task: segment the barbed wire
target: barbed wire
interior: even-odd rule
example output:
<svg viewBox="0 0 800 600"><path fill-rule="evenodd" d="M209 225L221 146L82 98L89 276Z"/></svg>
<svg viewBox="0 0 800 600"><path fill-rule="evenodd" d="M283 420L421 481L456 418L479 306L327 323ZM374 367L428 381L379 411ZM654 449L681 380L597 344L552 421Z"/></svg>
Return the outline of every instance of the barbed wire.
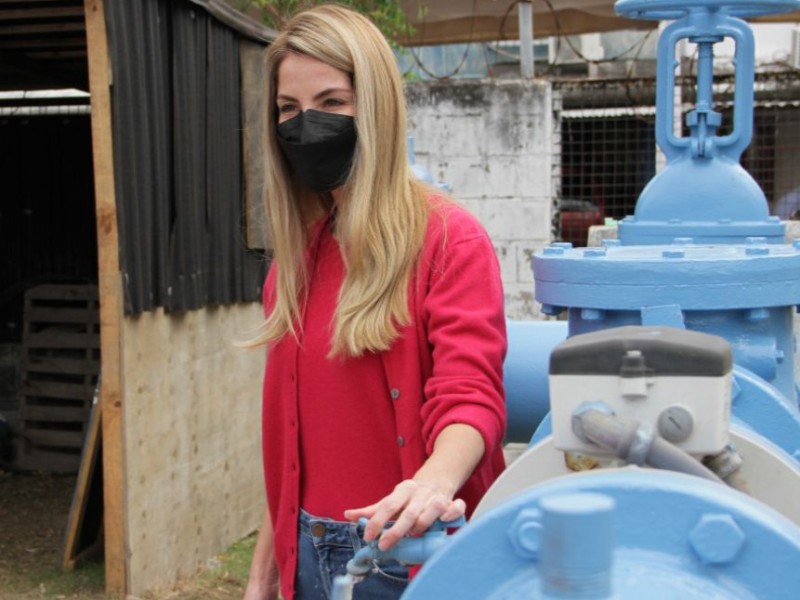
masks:
<svg viewBox="0 0 800 600"><path fill-rule="evenodd" d="M561 64L558 60L563 42L568 46L579 60L587 64L605 64L619 61L632 52L635 56L634 60L638 59L646 44L656 29L651 29L638 40L629 47L612 57L600 59L593 59L588 57L579 49L574 44L570 36L565 34L557 12L550 0L542 0L552 15L556 30L556 34L548 37L554 37L556 46L555 52L556 60L548 65L546 73L550 74ZM448 80L454 77L464 68L471 46L476 43L473 39L477 2L474 0L470 25L470 30L463 54L456 67L444 75L439 75L429 69L413 47L407 48L416 66L429 77L436 80ZM505 29L512 11L519 5L522 0L515 0L509 4L501 19L496 40L492 51L499 55L514 59L519 59L519 55L501 49L500 44L502 40L509 39ZM492 66L487 55L486 59L487 71L492 78ZM483 44L484 56L491 45ZM413 66L404 73L407 77L413 70ZM423 33L425 23L423 19Z"/></svg>

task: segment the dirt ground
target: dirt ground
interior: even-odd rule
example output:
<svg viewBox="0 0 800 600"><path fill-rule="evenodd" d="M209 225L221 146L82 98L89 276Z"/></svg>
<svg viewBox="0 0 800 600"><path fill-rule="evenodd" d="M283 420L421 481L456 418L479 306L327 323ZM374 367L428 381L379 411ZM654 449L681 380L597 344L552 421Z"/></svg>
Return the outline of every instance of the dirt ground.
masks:
<svg viewBox="0 0 800 600"><path fill-rule="evenodd" d="M101 562L85 565L71 572L65 572L60 569L67 520L75 483L75 476L12 473L0 468L0 600L101 600L105 599L103 566ZM217 569L196 574L190 581L180 583L172 590L156 594L148 594L144 600L230 600L241 598L255 538L251 537L230 547L228 552L216 558Z"/></svg>
<svg viewBox="0 0 800 600"><path fill-rule="evenodd" d="M19 474L0 469L0 598L46 597L48 584L54 573L58 573L61 562L66 524L75 483L75 476L36 474Z"/></svg>

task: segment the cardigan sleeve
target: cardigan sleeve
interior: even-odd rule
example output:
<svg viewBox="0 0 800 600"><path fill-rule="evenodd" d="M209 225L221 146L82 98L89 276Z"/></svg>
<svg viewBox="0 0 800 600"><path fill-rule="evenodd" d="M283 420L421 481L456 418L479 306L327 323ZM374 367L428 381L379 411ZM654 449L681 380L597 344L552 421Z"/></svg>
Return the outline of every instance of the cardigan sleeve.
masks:
<svg viewBox="0 0 800 600"><path fill-rule="evenodd" d="M442 228L442 232L433 243L432 256L428 261L430 270L423 305L427 339L432 355L432 372L425 384L425 397L421 412L426 453L430 455L437 436L448 425L458 423L470 425L479 431L485 441L485 459L501 444L505 433L506 415L502 368L507 346L504 310L504 299L498 261L491 240L476 219L458 208L454 219L451 211Z"/></svg>

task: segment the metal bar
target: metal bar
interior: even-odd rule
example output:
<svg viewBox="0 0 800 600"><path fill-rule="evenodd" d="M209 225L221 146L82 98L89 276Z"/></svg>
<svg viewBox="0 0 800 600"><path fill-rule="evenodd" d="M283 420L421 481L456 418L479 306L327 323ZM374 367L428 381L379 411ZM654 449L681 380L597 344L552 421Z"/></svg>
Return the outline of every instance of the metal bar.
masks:
<svg viewBox="0 0 800 600"><path fill-rule="evenodd" d="M518 10L520 45L521 76L526 79L532 79L534 75L533 46L533 21L532 4L530 0L524 0L519 3Z"/></svg>

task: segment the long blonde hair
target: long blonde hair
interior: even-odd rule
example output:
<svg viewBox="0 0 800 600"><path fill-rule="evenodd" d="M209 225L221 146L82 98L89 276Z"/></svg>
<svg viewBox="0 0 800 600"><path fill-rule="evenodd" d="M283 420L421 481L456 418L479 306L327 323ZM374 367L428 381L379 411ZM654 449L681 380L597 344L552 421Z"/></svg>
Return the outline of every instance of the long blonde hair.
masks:
<svg viewBox="0 0 800 600"><path fill-rule="evenodd" d="M308 284L305 254L309 225L324 214L331 197L306 190L295 178L277 143L275 134L277 71L282 60L290 51L307 55L348 73L353 81L356 103L357 146L351 173L346 185L346 199L336 207L336 237L342 249L346 271L334 315L331 355L355 356L388 349L398 334L398 328L410 324L407 287L424 239L428 216L427 188L412 178L407 161L405 100L403 87L392 51L381 33L366 17L339 5L324 5L302 12L291 19L267 52L267 96L268 108L265 201L277 277L274 302L257 343L277 340L288 333L296 336L302 321L302 307Z"/></svg>

